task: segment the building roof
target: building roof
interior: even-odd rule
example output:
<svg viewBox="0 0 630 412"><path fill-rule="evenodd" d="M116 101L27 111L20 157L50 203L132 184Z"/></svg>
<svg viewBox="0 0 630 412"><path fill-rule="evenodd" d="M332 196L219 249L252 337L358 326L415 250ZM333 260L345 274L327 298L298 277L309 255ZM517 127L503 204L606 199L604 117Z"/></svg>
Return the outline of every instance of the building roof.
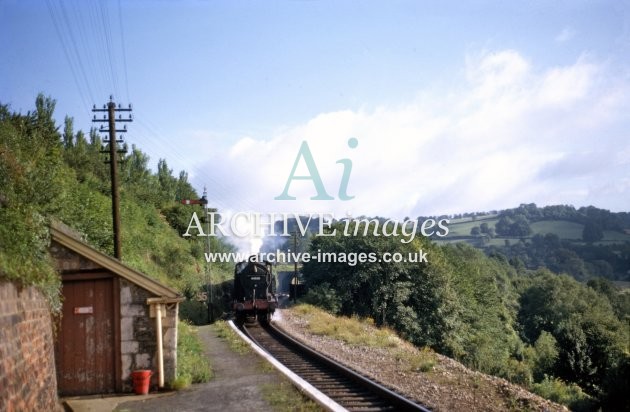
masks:
<svg viewBox="0 0 630 412"><path fill-rule="evenodd" d="M159 297L175 299L181 298L181 295L175 290L124 264L118 260L97 250L83 241L79 239L77 233L67 226L58 221L53 221L50 228L50 232L52 240L121 277L137 285Z"/></svg>

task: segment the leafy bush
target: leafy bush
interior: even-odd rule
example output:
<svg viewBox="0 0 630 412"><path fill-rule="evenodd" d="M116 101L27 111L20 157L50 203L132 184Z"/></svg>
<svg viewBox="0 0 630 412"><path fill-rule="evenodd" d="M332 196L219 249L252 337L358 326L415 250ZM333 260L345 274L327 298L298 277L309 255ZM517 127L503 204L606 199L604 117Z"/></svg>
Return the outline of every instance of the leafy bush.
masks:
<svg viewBox="0 0 630 412"><path fill-rule="evenodd" d="M520 385L527 386L532 383L533 379L532 376L532 372L529 365L525 362L516 360L512 358L508 360L506 370L503 375L509 381Z"/></svg>
<svg viewBox="0 0 630 412"><path fill-rule="evenodd" d="M532 371L534 380L537 381L541 381L547 375L553 373L553 369L558 358L558 353L557 342L553 335L543 330L533 346L529 346L525 351L525 359Z"/></svg>
<svg viewBox="0 0 630 412"><path fill-rule="evenodd" d="M584 393L580 387L573 383L568 384L559 379L547 376L546 375L542 382L533 384L531 390L535 393L545 398L565 405L575 412L593 410L595 406L595 402L593 398Z"/></svg>
<svg viewBox="0 0 630 412"><path fill-rule="evenodd" d="M324 282L324 283L316 285L310 289L307 293L301 300L306 303L320 307L329 312L337 314L341 308L341 300L333 288L332 289L328 283Z"/></svg>

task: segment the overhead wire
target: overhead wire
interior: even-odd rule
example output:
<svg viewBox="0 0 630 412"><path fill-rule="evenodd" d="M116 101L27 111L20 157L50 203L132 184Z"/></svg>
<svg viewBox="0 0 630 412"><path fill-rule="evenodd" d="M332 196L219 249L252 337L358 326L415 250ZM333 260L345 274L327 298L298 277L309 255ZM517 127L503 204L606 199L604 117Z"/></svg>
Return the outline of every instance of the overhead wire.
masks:
<svg viewBox="0 0 630 412"><path fill-rule="evenodd" d="M111 52L113 48L110 23L109 18L109 13L104 0L100 0L99 3L101 14L101 18L103 22L103 28L105 35L105 43L107 50L107 56L112 77L112 81L114 90L114 95L118 96L119 94L117 74L116 70L114 70L116 60L115 59L115 54Z"/></svg>
<svg viewBox="0 0 630 412"><path fill-rule="evenodd" d="M122 14L121 0L118 0L118 12L120 31L121 46L123 61L123 69L125 86L126 94L127 101L130 101L127 64L126 51L125 41L124 28Z"/></svg>
<svg viewBox="0 0 630 412"><path fill-rule="evenodd" d="M75 65L69 49L69 47L64 37L64 33L62 29L54 7L53 0L46 0L48 11L59 39L71 73L79 95L86 109L90 107L84 93L84 89L77 74L78 69Z"/></svg>
<svg viewBox="0 0 630 412"><path fill-rule="evenodd" d="M85 83L89 96L94 100L94 96L92 92L88 78L78 46L77 47L76 37L72 28L73 26L70 20L63 0L60 0L60 6L65 26L68 32L72 48L71 50L73 50L80 70L81 75Z"/></svg>
<svg viewBox="0 0 630 412"><path fill-rule="evenodd" d="M99 7L96 0L92 0L87 3L87 9L92 29L92 36L94 36L92 43L97 57L96 61L99 68L101 87L99 95L102 99L113 93L112 92L112 86L113 81L111 77L111 72L106 66L107 50L105 44L106 41L104 32L101 27L102 25L102 20L99 15Z"/></svg>
<svg viewBox="0 0 630 412"><path fill-rule="evenodd" d="M84 16L80 7L71 7L73 13L73 23L77 30L81 50L84 56L84 65L89 73L92 91L96 97L100 96L105 88L105 84L103 76L104 72L103 66L98 62L98 52L92 40L90 27L91 27L89 19Z"/></svg>
<svg viewBox="0 0 630 412"><path fill-rule="evenodd" d="M216 203L216 205L225 209L232 208L236 206L244 207L254 211L255 208L253 203L241 195L236 193L228 200L219 194L224 193L234 192L234 188L229 187L222 181L213 177L203 170L197 169L200 176L206 183L210 187L217 189L211 200ZM146 143L161 148L164 153L169 153L169 157L177 159L181 163L185 164L188 161L186 156L182 154L175 144L171 143L172 139L165 138L160 132L156 130L158 127L149 120L147 116L142 116L142 112L136 119L141 127L157 138Z"/></svg>
<svg viewBox="0 0 630 412"><path fill-rule="evenodd" d="M121 65L115 53L111 14L105 0L93 0L79 3L85 7L68 7L63 0L46 0L49 12L61 44L76 87L85 108L89 112L92 106L88 101L96 102L95 97L99 99L101 95L113 95L120 100L120 78L124 78L124 91L129 102L130 100L127 59L121 1L117 0L120 43ZM141 142L143 147L156 147L182 164L186 164L188 160L175 143L161 133L162 128L151 122L150 117L141 112L134 114L134 119L140 130L134 133L134 140ZM225 209L244 208L252 210L256 209L250 200L233 187L198 167L195 171L197 175L196 180L204 180L213 194L211 198L216 207Z"/></svg>

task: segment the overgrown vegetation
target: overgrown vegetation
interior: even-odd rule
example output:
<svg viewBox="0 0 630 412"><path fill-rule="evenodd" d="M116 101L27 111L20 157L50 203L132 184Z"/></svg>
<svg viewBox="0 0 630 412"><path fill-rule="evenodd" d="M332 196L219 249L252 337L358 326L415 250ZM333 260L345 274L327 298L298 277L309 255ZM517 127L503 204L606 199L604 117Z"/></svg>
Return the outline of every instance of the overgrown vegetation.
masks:
<svg viewBox="0 0 630 412"><path fill-rule="evenodd" d="M356 317L346 317L338 318L326 312L321 311L310 305L301 304L294 309L302 315L306 315L309 321L308 325L308 329L312 334L329 336L343 341L351 345L359 345L371 347L397 347L401 340L392 331L385 328L375 329L368 326L374 322L370 319L366 319L361 321Z"/></svg>
<svg viewBox="0 0 630 412"><path fill-rule="evenodd" d="M561 380L556 378L545 377L541 382L533 384L531 388L533 392L549 400L569 406L572 411L586 411L595 409L596 404L593 398L584 393L578 385L574 384L567 384Z"/></svg>
<svg viewBox="0 0 630 412"><path fill-rule="evenodd" d="M39 96L36 102L36 111L23 116L12 114L7 106L0 105L0 276L13 280L25 285L35 285L41 288L50 299L54 309L60 309L59 296L60 280L54 271L48 256L47 248L49 243L46 217L58 211L64 199L63 190L50 190L67 180L69 172L61 160L61 144L51 117L54 109L54 103Z"/></svg>
<svg viewBox="0 0 630 412"><path fill-rule="evenodd" d="M74 229L93 247L111 255L113 251L109 170L101 153L103 141L94 129L86 136L82 131L74 132L72 119L66 117L62 134L53 118L55 101L40 94L35 101L35 111L24 114L12 113L7 105L0 105L0 277L26 285L36 285L47 295L54 311L60 309L60 279L48 254L50 220L59 219ZM195 238L185 239L180 236L193 210L201 212L197 207L178 204L179 199L199 197L188 181L185 171L174 177L165 160L159 160L156 174L149 169L147 156L134 146L122 157L120 168L120 183L123 262L179 290L189 298L196 296L209 280L205 268L200 268L198 262L203 259L204 244ZM194 328L180 321L178 347L178 376L171 386L179 388L210 379L211 371ZM214 265L211 269L213 282L229 277L231 272L228 266ZM230 250L216 238L211 240L213 250ZM220 302L221 290L215 299Z"/></svg>
<svg viewBox="0 0 630 412"><path fill-rule="evenodd" d="M74 229L92 246L111 255L113 251L109 170L102 153L103 143L95 129L87 135L81 131L74 132L72 118L66 118L61 133L53 118L55 100L38 95L34 111L25 114L13 113L7 105L0 105L0 276L27 285L36 285L45 291L55 309L59 309L59 280L48 257L48 228L51 219L59 219ZM134 145L122 157L120 168L120 184L123 262L179 290L189 298L194 298L210 280L214 283L231 277L231 268L227 265L215 264L210 267L202 265L205 243L196 237L185 238L181 237L193 211L203 215L199 206L184 206L179 203L179 199L199 197L188 181L187 173L181 172L174 177L165 160L159 160L156 173L148 167L149 157ZM210 246L215 252L232 249L216 238L210 238ZM221 302L222 290L217 290L213 302Z"/></svg>
<svg viewBox="0 0 630 412"><path fill-rule="evenodd" d="M177 390L182 389L194 383L201 383L209 381L213 376L212 369L208 358L205 354L196 328L184 321L179 321L178 326L178 338L177 357L178 361L177 374L175 381L171 383L171 387Z"/></svg>

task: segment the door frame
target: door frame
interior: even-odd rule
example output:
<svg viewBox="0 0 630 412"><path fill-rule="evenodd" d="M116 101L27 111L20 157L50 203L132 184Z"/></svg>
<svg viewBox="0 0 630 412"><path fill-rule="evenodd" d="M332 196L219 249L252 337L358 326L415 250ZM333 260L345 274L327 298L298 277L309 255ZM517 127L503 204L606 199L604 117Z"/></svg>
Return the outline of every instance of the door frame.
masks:
<svg viewBox="0 0 630 412"><path fill-rule="evenodd" d="M120 286L119 277L111 272L104 269L99 269L87 270L77 270L63 271L61 275L62 284L66 282L76 282L93 280L108 279L112 279L112 297L114 354L114 385L113 392L118 393L122 392L122 381L121 377L122 363L121 353L120 302ZM56 347L58 343L58 335L54 342ZM57 321L57 327L60 328L62 326Z"/></svg>

